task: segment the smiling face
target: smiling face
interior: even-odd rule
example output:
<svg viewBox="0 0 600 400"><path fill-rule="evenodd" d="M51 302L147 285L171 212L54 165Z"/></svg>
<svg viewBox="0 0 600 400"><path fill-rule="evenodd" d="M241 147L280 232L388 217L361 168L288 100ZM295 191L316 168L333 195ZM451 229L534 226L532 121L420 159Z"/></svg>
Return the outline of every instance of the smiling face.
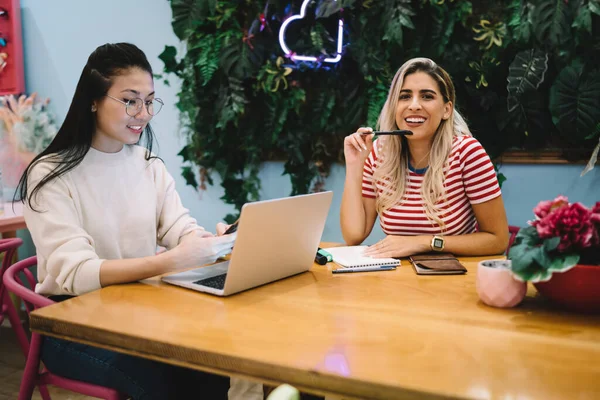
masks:
<svg viewBox="0 0 600 400"><path fill-rule="evenodd" d="M431 142L442 120L449 119L453 109L451 101L446 102L441 92L438 83L427 73L418 71L405 76L399 97L396 109L395 118L396 123L399 129L406 129L413 132L413 136L407 136L407 140L426 140Z"/></svg>
<svg viewBox="0 0 600 400"><path fill-rule="evenodd" d="M92 145L95 149L108 153L119 152L125 144L134 144L138 142L143 131L152 117L147 110L145 103L154 99L154 86L152 77L150 73L138 68L131 68L112 78L112 84L107 93L109 97L105 96L93 103L92 110L96 110L96 130L93 136ZM126 107L122 102L134 101L138 97L144 101L144 107L134 116L127 115Z"/></svg>

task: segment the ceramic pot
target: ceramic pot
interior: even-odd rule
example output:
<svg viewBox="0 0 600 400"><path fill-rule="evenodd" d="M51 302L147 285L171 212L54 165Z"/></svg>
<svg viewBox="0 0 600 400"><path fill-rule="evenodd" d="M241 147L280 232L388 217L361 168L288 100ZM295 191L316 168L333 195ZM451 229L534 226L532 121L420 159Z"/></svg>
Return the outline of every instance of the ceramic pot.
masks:
<svg viewBox="0 0 600 400"><path fill-rule="evenodd" d="M477 278L476 282L477 292L481 300L486 304L494 307L505 308L513 307L519 304L525 296L527 289L527 283L516 280L511 271L511 264L510 260L487 260L479 263L477 271Z"/></svg>
<svg viewBox="0 0 600 400"><path fill-rule="evenodd" d="M546 297L556 304L570 310L586 313L600 313L600 266L594 265L582 265L580 264L563 273L553 273L551 279L546 282L538 282L534 284L539 293Z"/></svg>

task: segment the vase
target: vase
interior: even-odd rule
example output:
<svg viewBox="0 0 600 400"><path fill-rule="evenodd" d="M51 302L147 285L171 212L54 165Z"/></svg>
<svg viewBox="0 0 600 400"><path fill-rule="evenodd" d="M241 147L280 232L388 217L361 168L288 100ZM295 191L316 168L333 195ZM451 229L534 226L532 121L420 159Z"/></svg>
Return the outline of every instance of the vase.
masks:
<svg viewBox="0 0 600 400"><path fill-rule="evenodd" d="M585 313L600 313L600 266L596 265L583 265L579 264L565 272L559 273L553 273L551 279L546 282L538 282L534 284L539 293L561 307L574 311Z"/></svg>
<svg viewBox="0 0 600 400"><path fill-rule="evenodd" d="M482 302L493 307L506 308L517 306L524 299L527 289L527 283L516 280L511 271L511 264L510 260L487 260L479 263L477 271L477 277L476 284L477 292Z"/></svg>

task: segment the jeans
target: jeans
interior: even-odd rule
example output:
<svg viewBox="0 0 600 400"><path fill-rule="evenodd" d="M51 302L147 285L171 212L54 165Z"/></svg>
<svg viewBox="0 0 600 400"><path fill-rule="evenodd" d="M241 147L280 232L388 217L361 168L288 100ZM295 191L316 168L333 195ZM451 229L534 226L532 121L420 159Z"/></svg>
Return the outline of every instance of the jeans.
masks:
<svg viewBox="0 0 600 400"><path fill-rule="evenodd" d="M174 366L151 360L136 357L86 345L49 337L45 337L42 345L41 360L49 371L64 377L112 388L130 396L135 400L154 400L187 399L191 398L204 399L226 400L230 382L229 378L180 367Z"/></svg>

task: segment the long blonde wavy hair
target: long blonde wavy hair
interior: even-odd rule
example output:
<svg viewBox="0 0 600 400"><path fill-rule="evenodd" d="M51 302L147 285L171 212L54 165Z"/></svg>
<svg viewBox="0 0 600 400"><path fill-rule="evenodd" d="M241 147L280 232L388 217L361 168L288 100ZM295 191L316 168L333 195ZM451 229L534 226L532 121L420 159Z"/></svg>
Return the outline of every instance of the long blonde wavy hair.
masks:
<svg viewBox="0 0 600 400"><path fill-rule="evenodd" d="M397 72L392 82L388 97L378 118L377 127L381 130L395 130L399 129L396 123L396 109L405 77L416 72L425 72L437 82L445 103L452 102L452 112L447 120L442 120L434 136L432 146L428 156L428 168L424 176L421 192L425 205L425 212L430 221L437 223L444 232L445 226L438 203L445 198L444 177L444 168L450 153L454 136L472 135L464 119L455 108L455 89L449 74L432 60L425 58L414 58L403 64ZM409 151L406 138L399 136L389 136L375 141L379 151L378 167L374 174L374 178L380 191L376 202L377 210L379 214L399 203L404 195L407 184Z"/></svg>

